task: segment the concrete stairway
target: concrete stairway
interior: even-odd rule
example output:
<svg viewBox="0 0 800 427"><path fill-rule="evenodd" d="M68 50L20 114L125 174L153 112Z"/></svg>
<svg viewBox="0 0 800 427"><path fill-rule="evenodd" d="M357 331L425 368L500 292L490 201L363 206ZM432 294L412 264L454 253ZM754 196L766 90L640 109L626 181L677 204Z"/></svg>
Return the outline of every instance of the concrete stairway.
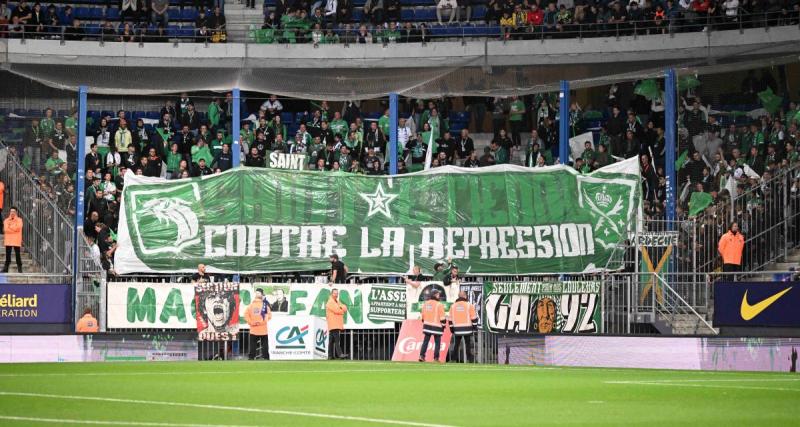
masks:
<svg viewBox="0 0 800 427"><path fill-rule="evenodd" d="M656 326L663 334L684 335L710 335L711 331L699 318L693 314L671 314L667 318L661 317L659 320L665 324L660 327L657 323ZM713 317L713 306L710 313L702 314L710 324ZM713 328L718 334L719 328ZM665 326L669 329L662 330Z"/></svg>
<svg viewBox="0 0 800 427"><path fill-rule="evenodd" d="M670 328L670 333L678 335L685 335L706 334L709 332L707 327L695 316L691 314L674 314L666 318L660 319L666 327ZM797 269L800 265L800 250L795 249L789 252L785 260L781 262L773 262L766 266L764 270L769 271L788 271L790 267ZM756 281L771 281L775 279L772 273L765 273L748 276L747 280ZM711 300L706 313L700 313L707 320L711 323L714 313L713 300ZM713 328L719 332L718 328Z"/></svg>
<svg viewBox="0 0 800 427"><path fill-rule="evenodd" d="M255 1L255 9L251 9L247 8L245 3L238 0L225 0L225 12L228 42L247 42L247 34L251 25L255 25L259 29L263 23L263 2L259 1Z"/></svg>
<svg viewBox="0 0 800 427"><path fill-rule="evenodd" d="M16 274L17 272L17 268L15 258L12 251L11 262L9 266L9 274L0 273L0 275L5 283L30 283L29 279ZM42 271L38 264L36 264L29 253L23 247L21 254L23 273L41 273ZM0 233L0 269L5 262L4 239L4 235Z"/></svg>

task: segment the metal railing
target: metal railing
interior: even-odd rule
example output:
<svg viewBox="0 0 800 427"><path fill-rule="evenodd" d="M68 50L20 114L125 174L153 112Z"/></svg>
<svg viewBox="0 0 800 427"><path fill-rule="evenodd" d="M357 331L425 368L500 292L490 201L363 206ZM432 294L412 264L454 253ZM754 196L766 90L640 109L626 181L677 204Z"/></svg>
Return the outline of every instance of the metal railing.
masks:
<svg viewBox="0 0 800 427"><path fill-rule="evenodd" d="M465 23L415 24L414 29L420 32L404 33L401 22L396 32L388 33L385 28L372 27L365 21L339 25L331 29L332 33L326 37L328 23L322 28L323 34L320 42L315 43L310 24L308 28L263 28L271 31L268 37L258 37L256 33L260 28L240 30L224 29L220 30L208 29L204 34L192 24L175 25L175 21L161 31L155 30L151 25L131 26L130 31L122 34L122 26L103 29L95 25L82 26L80 32L72 32L69 26L44 26L31 31L7 31L7 38L24 40L39 39L57 40L63 43L88 40L101 42L154 43L201 43L210 44L231 41L256 44L267 43L291 44L295 43L334 44L358 44L358 26L362 24L369 25L369 42L386 44L397 42L425 43L440 40L461 40L491 38L502 40L541 40L564 38L621 37L637 37L647 35L660 35L671 36L677 33L702 32L707 34L713 31L763 28L768 32L770 28L786 26L800 26L800 14L797 10L779 11L749 12L741 8L735 16L715 16L683 10L680 16L666 17L660 20L637 20L621 22L596 22L592 23L560 22L543 22L538 25L507 26L493 25L484 21L476 25ZM247 23L229 20L227 26ZM214 37L214 33L226 35Z"/></svg>
<svg viewBox="0 0 800 427"><path fill-rule="evenodd" d="M77 322L82 315L85 308L90 308L97 317L102 332L106 330L106 319L107 313L105 300L106 292L106 274L101 264L100 259L93 254L93 248L89 246L86 239L81 229L78 238L78 247L77 251L78 259L78 272L74 286L74 321Z"/></svg>
<svg viewBox="0 0 800 427"><path fill-rule="evenodd" d="M59 274L70 273L72 269L73 228L72 219L63 213L49 195L44 193L36 180L13 153L0 143L0 149L4 150L6 154L5 166L0 172L0 177L6 184L8 195L5 201L5 207L15 206L24 223L23 236L23 249L30 254L34 261L44 273Z"/></svg>
<svg viewBox="0 0 800 427"><path fill-rule="evenodd" d="M795 190L800 190L800 182L794 183L800 175L800 164L779 171L773 176L766 177L766 171L760 180L753 180L751 186L741 193L734 196L728 212L728 224L717 229L724 233L731 222L736 221L746 239L743 263L745 271L765 269L771 263L785 260L791 250L800 246L797 237L797 226L800 214L796 191L792 195L792 187L795 186Z"/></svg>

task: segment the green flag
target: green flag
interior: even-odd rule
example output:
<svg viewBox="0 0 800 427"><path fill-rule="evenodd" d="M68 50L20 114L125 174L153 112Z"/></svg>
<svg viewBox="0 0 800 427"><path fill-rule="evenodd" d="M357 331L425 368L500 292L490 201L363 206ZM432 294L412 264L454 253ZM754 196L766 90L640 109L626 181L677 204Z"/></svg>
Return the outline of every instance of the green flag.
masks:
<svg viewBox="0 0 800 427"><path fill-rule="evenodd" d="M467 171L446 167L397 176L374 176L322 173L315 171L238 167L217 175L180 181L152 180L128 174L122 198L116 271L123 272L192 272L201 262L221 273L243 273L322 270L329 268L328 256L337 252L352 272L371 274L404 274L417 264L429 272L438 260L452 258L463 272L474 274L526 274L534 272L589 272L617 266L611 259L619 242L629 238L640 201L639 169L636 157L583 175L566 166L535 169L512 165L501 165Z"/></svg>
<svg viewBox="0 0 800 427"><path fill-rule="evenodd" d="M675 163L675 166L676 170L681 170L686 163L687 163L688 157L688 150L684 150L679 156Z"/></svg>
<svg viewBox="0 0 800 427"><path fill-rule="evenodd" d="M712 196L708 193L704 192L694 192L691 196L689 203L689 216L695 216L702 212L705 209L712 204L713 200Z"/></svg>
<svg viewBox="0 0 800 427"><path fill-rule="evenodd" d="M782 98L777 96L773 92L769 87L763 91L758 93L758 97L762 105L767 111L771 113L775 113L779 110L782 103Z"/></svg>
<svg viewBox="0 0 800 427"><path fill-rule="evenodd" d="M680 76L678 80L678 90L682 91L695 88L701 85L701 83L695 76L691 75L685 76Z"/></svg>
<svg viewBox="0 0 800 427"><path fill-rule="evenodd" d="M660 96L660 92L657 84L654 79L649 79L641 81L635 88L634 91L635 94L640 95L644 97L648 100L658 99Z"/></svg>

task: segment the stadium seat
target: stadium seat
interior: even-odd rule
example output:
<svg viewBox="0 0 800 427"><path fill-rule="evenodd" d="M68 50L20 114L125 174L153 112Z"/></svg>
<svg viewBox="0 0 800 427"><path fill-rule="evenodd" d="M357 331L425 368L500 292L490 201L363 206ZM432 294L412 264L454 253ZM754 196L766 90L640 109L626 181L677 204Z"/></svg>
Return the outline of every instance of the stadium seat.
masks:
<svg viewBox="0 0 800 427"><path fill-rule="evenodd" d="M105 15L108 20L115 20L113 21L119 20L120 16L120 12L119 9L115 8L108 8Z"/></svg>
<svg viewBox="0 0 800 427"><path fill-rule="evenodd" d="M414 10L410 8L404 8L406 9L401 9L401 20L404 21L413 21L414 19Z"/></svg>
<svg viewBox="0 0 800 427"><path fill-rule="evenodd" d="M185 21L193 22L196 18L197 14L196 10L189 8L191 9L184 9L181 15L181 19Z"/></svg>
<svg viewBox="0 0 800 427"><path fill-rule="evenodd" d="M76 7L78 8L74 8L73 12L75 17L79 19L87 19L90 17L89 8L85 7Z"/></svg>
<svg viewBox="0 0 800 427"><path fill-rule="evenodd" d="M189 39L193 37L195 32L195 28L194 25L183 25L185 26L181 26L178 32L178 36L182 39Z"/></svg>
<svg viewBox="0 0 800 427"><path fill-rule="evenodd" d="M415 10L415 21L435 21L436 17L435 8L419 8Z"/></svg>

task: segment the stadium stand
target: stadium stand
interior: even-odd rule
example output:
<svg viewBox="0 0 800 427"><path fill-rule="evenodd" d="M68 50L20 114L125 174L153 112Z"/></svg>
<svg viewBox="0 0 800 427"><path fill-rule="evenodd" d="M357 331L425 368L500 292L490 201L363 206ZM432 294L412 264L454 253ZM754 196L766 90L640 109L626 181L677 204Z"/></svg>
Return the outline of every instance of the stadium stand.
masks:
<svg viewBox="0 0 800 427"><path fill-rule="evenodd" d="M682 270L712 271L719 267L715 243L728 227L726 212L732 212L755 250L746 252L744 263L749 270L763 269L777 257L779 239L786 234L791 248L800 244L796 215L778 219L786 201L793 207L800 201L797 182L798 156L796 146L799 139L797 103L757 95L779 90L770 70L763 70L760 76L750 72L741 83L742 92L736 97L707 93L710 98L734 100L740 104L709 105L695 92L701 81L690 77L682 80L682 96L678 119L678 215L685 244L674 250ZM231 142L230 98L170 97L159 111L88 111L88 133L100 147L96 160L87 161L86 221L103 222L114 232L118 216L116 200L124 184L120 167L124 166L138 174L175 178L217 173L230 167L222 146ZM408 140L400 149L400 174L423 167L425 143L433 134L437 147L432 165L452 164L477 167L499 163L515 163L535 167L558 163L558 104L553 93L519 98L465 98L454 104L453 99L407 102L401 116L407 119ZM265 166L265 156L272 151L307 153L309 167L373 174L386 174L387 121L380 104L347 103L312 102L282 98L260 100L254 99L242 104L242 163L251 166ZM575 102L570 108L570 131L573 138L589 132L590 149L580 150L571 164L584 174L622 158L642 155L644 213L654 232L664 220L666 193L663 112L659 83L645 79L633 85L608 85L603 107L584 110ZM40 118L41 134L52 133L52 123L43 128L48 111L1 108L0 134L39 178L38 184L68 216L74 214L73 178L75 157L65 136L55 137L54 146L67 150L67 174L62 174L55 161L47 167L48 151L43 148L38 165L24 148L32 134L31 118ZM73 111L58 110L51 113L64 126L67 139L74 130ZM128 120L131 140L119 142L120 116ZM460 148L462 129L477 153L474 158ZM375 146L380 165L375 169L366 145ZM90 235L95 228L89 223L85 228ZM110 269L114 262L111 257L105 265ZM131 148L115 149L115 143ZM354 167L350 159L359 160Z"/></svg>
<svg viewBox="0 0 800 427"><path fill-rule="evenodd" d="M90 0L74 2L54 2L49 4L11 3L0 10L0 37L143 42L161 41L206 42L226 42L230 33L231 40L261 43L378 43L411 42L470 37L490 37L507 40L519 40L660 34L795 25L800 21L800 12L795 2L775 3L700 0L667 3L646 1L641 6L634 1L624 5L618 2L585 3L569 6L555 2L473 1L453 2L456 11L449 13L450 1L416 0L368 1L293 2L265 0L262 12L249 13L247 6L237 2L220 2L220 12L215 12L213 4L184 0L168 1L165 18L155 19L151 4L143 0L124 1L112 4ZM358 37L358 29L362 24L370 37ZM226 20L227 7L235 18Z"/></svg>

